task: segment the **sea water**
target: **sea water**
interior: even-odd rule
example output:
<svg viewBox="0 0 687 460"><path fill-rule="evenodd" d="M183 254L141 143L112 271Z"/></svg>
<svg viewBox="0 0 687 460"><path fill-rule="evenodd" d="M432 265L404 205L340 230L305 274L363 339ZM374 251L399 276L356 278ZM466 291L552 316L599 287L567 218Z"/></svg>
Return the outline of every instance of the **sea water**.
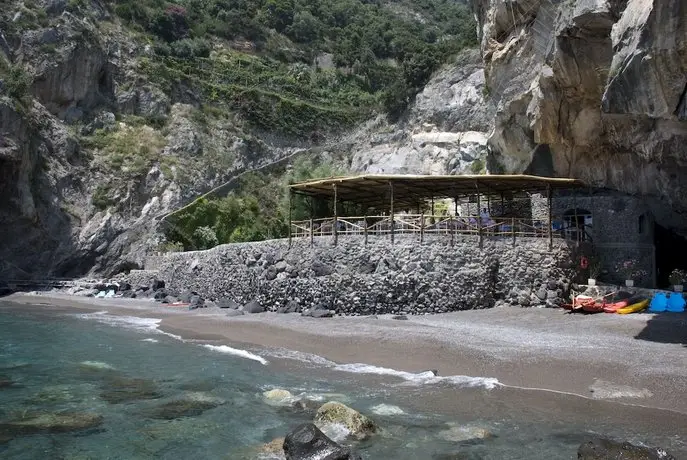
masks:
<svg viewBox="0 0 687 460"><path fill-rule="evenodd" d="M115 316L106 312L79 314L14 307L0 308L0 459L230 459L275 458L259 452L262 445L284 435L298 424L312 420L312 414L265 401L263 391L276 388L285 389L300 398L341 401L371 417L381 428L380 433L356 446L366 459L573 459L580 443L593 436L603 435L662 447L679 456L686 453L684 428L661 425L661 412L585 400L572 396L511 390L488 376L436 376L431 372L415 374L365 364L363 355L360 363L334 363L323 358L282 349L250 349L236 345L186 341L158 330L158 319ZM8 423L40 417L89 413L101 417L101 424L70 432L18 432L8 428Z"/></svg>

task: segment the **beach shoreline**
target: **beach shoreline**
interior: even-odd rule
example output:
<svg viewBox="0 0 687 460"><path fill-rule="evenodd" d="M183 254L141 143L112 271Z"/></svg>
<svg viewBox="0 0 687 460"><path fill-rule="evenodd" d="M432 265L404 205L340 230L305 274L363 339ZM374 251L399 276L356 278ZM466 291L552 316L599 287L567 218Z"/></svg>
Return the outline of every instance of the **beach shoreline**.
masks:
<svg viewBox="0 0 687 460"><path fill-rule="evenodd" d="M687 412L687 351L682 342L686 329L684 315L667 318L654 315L566 315L560 310L503 308L411 317L406 321L393 320L388 317L340 317L319 319L290 314L263 313L230 318L220 309L191 310L170 308L148 300L114 299L97 299L51 293L15 294L1 299L19 308L30 308L35 311L74 313L92 313L106 311L110 314L160 319L160 330L187 340L237 346L292 350L318 356L337 363L358 363L415 373L431 369L437 370L440 376L456 375L495 378L506 388L574 395L593 400L672 411L681 419ZM646 331L657 326L663 335L655 338ZM652 340L636 339L644 335Z"/></svg>

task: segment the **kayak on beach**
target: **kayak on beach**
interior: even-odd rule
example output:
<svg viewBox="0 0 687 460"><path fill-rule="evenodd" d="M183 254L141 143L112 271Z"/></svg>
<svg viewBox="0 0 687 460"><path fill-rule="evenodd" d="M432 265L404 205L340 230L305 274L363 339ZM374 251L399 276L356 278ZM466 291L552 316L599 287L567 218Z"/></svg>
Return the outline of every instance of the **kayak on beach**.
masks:
<svg viewBox="0 0 687 460"><path fill-rule="evenodd" d="M636 303L635 303L623 308L618 309L616 313L621 314L628 314L643 311L648 307L649 303L649 299L645 299L641 301Z"/></svg>

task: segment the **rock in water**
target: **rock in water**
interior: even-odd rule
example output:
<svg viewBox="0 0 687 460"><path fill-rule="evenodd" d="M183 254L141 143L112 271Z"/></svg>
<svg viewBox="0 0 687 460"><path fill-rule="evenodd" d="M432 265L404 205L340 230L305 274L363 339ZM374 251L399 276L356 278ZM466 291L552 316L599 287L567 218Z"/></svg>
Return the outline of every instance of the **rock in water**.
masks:
<svg viewBox="0 0 687 460"><path fill-rule="evenodd" d="M62 433L83 430L96 427L102 424L104 418L98 414L80 413L65 414L44 413L6 422L0 424L0 434L9 435L26 435L44 433Z"/></svg>
<svg viewBox="0 0 687 460"><path fill-rule="evenodd" d="M112 404L116 404L131 401L149 399L159 399L162 395L158 390L154 382L142 379L133 379L122 377L117 377L108 380L103 386L103 390L100 395L102 399Z"/></svg>
<svg viewBox="0 0 687 460"><path fill-rule="evenodd" d="M264 391L263 396L264 400L269 404L273 405L284 406L291 405L295 399L291 392L287 390L279 389L272 389L274 390Z"/></svg>
<svg viewBox="0 0 687 460"><path fill-rule="evenodd" d="M253 300L244 306L243 309L246 313L261 313L265 311L264 307L257 302L258 301Z"/></svg>
<svg viewBox="0 0 687 460"><path fill-rule="evenodd" d="M351 408L339 402L333 401L326 403L319 408L315 417L315 422L321 424L340 424L347 428L353 436L359 439L365 439L376 432L377 428L373 421Z"/></svg>
<svg viewBox="0 0 687 460"><path fill-rule="evenodd" d="M361 456L350 448L341 446L327 437L312 423L307 423L297 427L286 436L283 445L283 449L287 460L362 460Z"/></svg>
<svg viewBox="0 0 687 460"><path fill-rule="evenodd" d="M654 449L647 447L633 445L627 442L620 442L602 438L596 438L580 445L577 458L580 460L676 460L674 457L661 450Z"/></svg>
<svg viewBox="0 0 687 460"><path fill-rule="evenodd" d="M272 456L280 456L283 451L283 447L285 438L276 438L270 442L265 444L261 446L258 450L260 454L264 454Z"/></svg>
<svg viewBox="0 0 687 460"><path fill-rule="evenodd" d="M210 409L217 407L219 403L211 400L193 399L189 398L174 401L170 401L144 412L145 415L154 419L171 420L183 417L190 417L197 416Z"/></svg>

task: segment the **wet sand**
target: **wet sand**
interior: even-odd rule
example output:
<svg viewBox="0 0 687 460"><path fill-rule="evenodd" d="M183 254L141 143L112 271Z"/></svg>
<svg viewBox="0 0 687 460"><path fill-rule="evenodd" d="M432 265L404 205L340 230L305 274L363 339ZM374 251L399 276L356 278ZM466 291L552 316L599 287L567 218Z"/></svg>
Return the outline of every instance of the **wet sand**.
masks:
<svg viewBox="0 0 687 460"><path fill-rule="evenodd" d="M569 393L590 399L580 404L594 406L594 399L605 400L596 404L599 408L615 403L643 406L673 411L677 420L687 421L687 314L649 315L569 315L560 310L505 308L417 317L402 322L388 318L353 317L322 319L267 313L228 318L220 309L191 311L162 306L150 301L115 299L93 299L62 295L16 295L1 300L26 308L55 312L78 311L91 312L107 310L111 314L161 318L161 330L189 339L225 344L288 349L318 355L338 363L363 363L412 372L436 369L441 376L462 375L497 378L507 392L515 388L547 390L527 392L532 398L546 399L546 394ZM687 424L683 424L682 431L687 435Z"/></svg>

